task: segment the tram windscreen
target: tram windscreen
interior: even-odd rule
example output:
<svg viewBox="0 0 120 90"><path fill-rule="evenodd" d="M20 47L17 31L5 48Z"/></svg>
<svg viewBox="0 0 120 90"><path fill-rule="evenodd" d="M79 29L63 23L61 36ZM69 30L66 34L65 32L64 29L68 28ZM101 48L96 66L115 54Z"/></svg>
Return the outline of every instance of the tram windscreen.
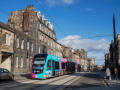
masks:
<svg viewBox="0 0 120 90"><path fill-rule="evenodd" d="M47 58L43 57L35 57L34 60L33 64L35 65L42 66L40 67L44 66L45 62L45 59Z"/></svg>
<svg viewBox="0 0 120 90"><path fill-rule="evenodd" d="M42 73L43 71L46 59L46 56L35 56L34 59L32 67L33 68L33 72L37 74L38 73Z"/></svg>
<svg viewBox="0 0 120 90"><path fill-rule="evenodd" d="M45 58L41 57L43 58L38 58L40 57L34 59L34 64L41 65L45 64Z"/></svg>

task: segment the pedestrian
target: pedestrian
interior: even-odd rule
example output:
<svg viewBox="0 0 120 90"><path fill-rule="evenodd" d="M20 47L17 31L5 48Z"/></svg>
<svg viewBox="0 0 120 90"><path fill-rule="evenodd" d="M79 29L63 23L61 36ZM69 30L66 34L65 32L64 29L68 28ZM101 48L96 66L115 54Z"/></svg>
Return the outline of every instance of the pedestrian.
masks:
<svg viewBox="0 0 120 90"><path fill-rule="evenodd" d="M118 69L116 67L114 70L115 78L114 76L115 80L118 80Z"/></svg>
<svg viewBox="0 0 120 90"><path fill-rule="evenodd" d="M109 68L107 68L106 71L106 78L109 80L111 80L111 73Z"/></svg>

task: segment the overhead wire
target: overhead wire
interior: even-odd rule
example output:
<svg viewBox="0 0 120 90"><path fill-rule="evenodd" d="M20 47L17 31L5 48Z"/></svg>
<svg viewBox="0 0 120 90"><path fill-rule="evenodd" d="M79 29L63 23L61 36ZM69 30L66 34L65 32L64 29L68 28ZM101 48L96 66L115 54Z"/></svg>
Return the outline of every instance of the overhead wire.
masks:
<svg viewBox="0 0 120 90"><path fill-rule="evenodd" d="M90 39L95 38L106 37L110 37L114 35L112 34L107 34L105 35L106 34L102 35L94 36L83 38L79 38L79 40L84 39ZM74 40L78 40L76 39L69 39L65 40L62 41Z"/></svg>
<svg viewBox="0 0 120 90"><path fill-rule="evenodd" d="M59 31L60 31L61 35L65 34L66 33L60 30L61 27L55 22L54 18L50 15L49 14L47 11L38 0L35 0L39 6L40 6L50 19ZM84 38L80 38L79 40L84 39L90 39L104 37L110 37L114 35L112 34L108 34L104 35L92 36ZM68 40L63 40L66 41L70 40L72 44L74 42L72 41L77 39L67 39ZM104 62L100 60L102 60L102 59L97 60L100 62Z"/></svg>
<svg viewBox="0 0 120 90"><path fill-rule="evenodd" d="M59 28L61 28L56 22L53 17L49 14L45 8L44 8L39 0L34 0L32 1L36 1L36 2L43 10L46 14L47 17L48 15L48 17L53 23L55 25L62 35L66 33ZM105 34L107 35L102 35L94 36L83 38L80 39L90 39L94 38L107 37L114 35L112 34ZM73 40L75 39L71 39L69 40Z"/></svg>

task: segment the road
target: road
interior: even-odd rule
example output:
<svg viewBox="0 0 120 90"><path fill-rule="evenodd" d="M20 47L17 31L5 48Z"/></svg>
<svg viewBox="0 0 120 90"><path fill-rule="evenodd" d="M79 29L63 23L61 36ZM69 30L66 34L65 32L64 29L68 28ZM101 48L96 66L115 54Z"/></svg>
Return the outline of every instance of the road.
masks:
<svg viewBox="0 0 120 90"><path fill-rule="evenodd" d="M27 78L23 80L9 81L0 82L0 90L105 90L109 89L110 90L109 87L107 87L103 79L99 73L91 72L93 73L85 72L79 72L81 73L76 73L62 76L48 79L44 80L32 79L27 79Z"/></svg>

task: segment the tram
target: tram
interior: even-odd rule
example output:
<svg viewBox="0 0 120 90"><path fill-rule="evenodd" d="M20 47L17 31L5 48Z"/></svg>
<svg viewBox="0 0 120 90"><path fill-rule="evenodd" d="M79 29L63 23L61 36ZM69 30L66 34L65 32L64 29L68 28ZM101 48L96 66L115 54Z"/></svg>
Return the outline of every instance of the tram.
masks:
<svg viewBox="0 0 120 90"><path fill-rule="evenodd" d="M60 58L56 56L48 54L38 54L34 55L34 56L32 60L31 67L31 78L35 78L44 79L51 77L58 76L60 75Z"/></svg>
<svg viewBox="0 0 120 90"><path fill-rule="evenodd" d="M48 54L35 54L32 59L31 66L31 78L45 79L48 78L58 76L72 73L77 72L79 72L81 68L81 65L78 63L74 61L68 59L57 57L59 56L56 56Z"/></svg>

